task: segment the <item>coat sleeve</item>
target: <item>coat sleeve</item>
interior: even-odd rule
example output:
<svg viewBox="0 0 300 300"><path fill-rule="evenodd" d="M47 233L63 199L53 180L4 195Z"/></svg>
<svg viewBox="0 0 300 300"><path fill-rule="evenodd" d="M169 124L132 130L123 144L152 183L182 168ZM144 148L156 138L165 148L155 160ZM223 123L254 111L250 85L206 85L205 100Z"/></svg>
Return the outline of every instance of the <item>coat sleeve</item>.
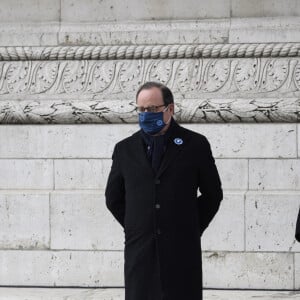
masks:
<svg viewBox="0 0 300 300"><path fill-rule="evenodd" d="M199 212L200 230L201 235L208 226L211 221L219 209L220 203L223 198L223 193L221 185L221 181L218 172L212 153L210 145L207 139L204 136L204 142L202 145L203 149L202 153L203 157L202 162L200 168L198 185L200 190L201 194L198 198L198 208Z"/></svg>
<svg viewBox="0 0 300 300"><path fill-rule="evenodd" d="M107 183L105 191L106 205L108 209L124 229L125 202L125 195L124 180L121 171L120 166L120 162L118 154L118 148L119 147L115 146L112 157L112 164Z"/></svg>
<svg viewBox="0 0 300 300"><path fill-rule="evenodd" d="M299 209L297 221L296 228L295 237L298 242L300 242L300 207Z"/></svg>

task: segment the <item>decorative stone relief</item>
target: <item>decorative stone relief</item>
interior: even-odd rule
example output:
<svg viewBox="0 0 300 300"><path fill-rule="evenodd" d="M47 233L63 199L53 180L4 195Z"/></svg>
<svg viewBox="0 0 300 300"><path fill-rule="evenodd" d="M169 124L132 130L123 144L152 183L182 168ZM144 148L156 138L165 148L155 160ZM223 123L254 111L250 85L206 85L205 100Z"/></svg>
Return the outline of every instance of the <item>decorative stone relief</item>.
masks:
<svg viewBox="0 0 300 300"><path fill-rule="evenodd" d="M0 47L0 61L31 60L80 60L89 59L98 60L131 59L150 59L203 58L225 58L244 57L248 58L253 57L295 57L300 56L300 43L245 43L219 44L216 43L212 44L193 44L149 45L118 45L96 46L66 46L44 47Z"/></svg>
<svg viewBox="0 0 300 300"><path fill-rule="evenodd" d="M145 81L159 81L170 87L174 94L176 103L176 115L178 120L182 122L299 122L300 114L300 68L299 57L289 57L215 58L139 59L99 60L47 60L0 61L0 123L115 123L123 122L127 123L136 122L137 118L134 105L136 89Z"/></svg>
<svg viewBox="0 0 300 300"><path fill-rule="evenodd" d="M0 123L53 123L57 124L90 123L133 123L137 122L137 114L135 110L134 101L114 100L92 100L76 101L66 100L62 101L58 100L23 100L21 101L0 101ZM216 122L220 123L227 122L233 123L238 122L299 122L300 118L300 98L289 98L285 99L271 98L243 99L245 98L217 99L183 99L176 103L176 117L178 121L183 122L203 123L208 122Z"/></svg>

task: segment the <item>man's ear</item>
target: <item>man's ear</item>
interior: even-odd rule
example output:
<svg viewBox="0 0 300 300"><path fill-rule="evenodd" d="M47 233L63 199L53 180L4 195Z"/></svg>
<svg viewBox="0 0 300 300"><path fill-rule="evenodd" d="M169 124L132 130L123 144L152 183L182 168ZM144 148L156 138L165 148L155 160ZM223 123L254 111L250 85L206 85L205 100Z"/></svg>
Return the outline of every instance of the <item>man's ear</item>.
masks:
<svg viewBox="0 0 300 300"><path fill-rule="evenodd" d="M172 104L169 104L169 109L171 114L174 115L175 111L175 107L174 103L170 103Z"/></svg>

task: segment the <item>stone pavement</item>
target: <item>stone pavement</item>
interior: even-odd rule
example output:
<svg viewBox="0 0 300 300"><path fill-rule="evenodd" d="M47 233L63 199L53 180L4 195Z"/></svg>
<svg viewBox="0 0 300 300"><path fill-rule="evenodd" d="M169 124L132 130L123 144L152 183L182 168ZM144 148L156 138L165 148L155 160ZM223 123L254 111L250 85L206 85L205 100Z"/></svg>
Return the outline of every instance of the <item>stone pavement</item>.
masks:
<svg viewBox="0 0 300 300"><path fill-rule="evenodd" d="M0 300L124 300L124 289L120 288L97 289L81 288L27 288L3 287L0 290ZM254 300L252 299L261 300L268 300L272 299L285 300L296 299L300 300L300 291L253 291L245 290L204 290L204 300ZM188 300L187 298L182 300Z"/></svg>

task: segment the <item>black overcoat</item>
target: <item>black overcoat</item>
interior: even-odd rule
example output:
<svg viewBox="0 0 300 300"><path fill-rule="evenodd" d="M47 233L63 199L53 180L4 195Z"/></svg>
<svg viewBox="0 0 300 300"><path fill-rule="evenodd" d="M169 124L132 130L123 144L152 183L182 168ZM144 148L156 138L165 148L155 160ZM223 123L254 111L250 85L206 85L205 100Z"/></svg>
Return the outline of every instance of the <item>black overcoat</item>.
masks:
<svg viewBox="0 0 300 300"><path fill-rule="evenodd" d="M299 209L298 216L296 226L295 237L298 242L300 242L300 207Z"/></svg>
<svg viewBox="0 0 300 300"><path fill-rule="evenodd" d="M143 140L139 131L127 138L117 143L113 152L113 161L106 188L106 206L122 226L125 234L124 261L125 300L202 300L202 269L200 237L216 213L223 197L220 178L211 151L210 145L205 136L184 128L174 122L170 138L159 171L155 174L148 160Z"/></svg>

